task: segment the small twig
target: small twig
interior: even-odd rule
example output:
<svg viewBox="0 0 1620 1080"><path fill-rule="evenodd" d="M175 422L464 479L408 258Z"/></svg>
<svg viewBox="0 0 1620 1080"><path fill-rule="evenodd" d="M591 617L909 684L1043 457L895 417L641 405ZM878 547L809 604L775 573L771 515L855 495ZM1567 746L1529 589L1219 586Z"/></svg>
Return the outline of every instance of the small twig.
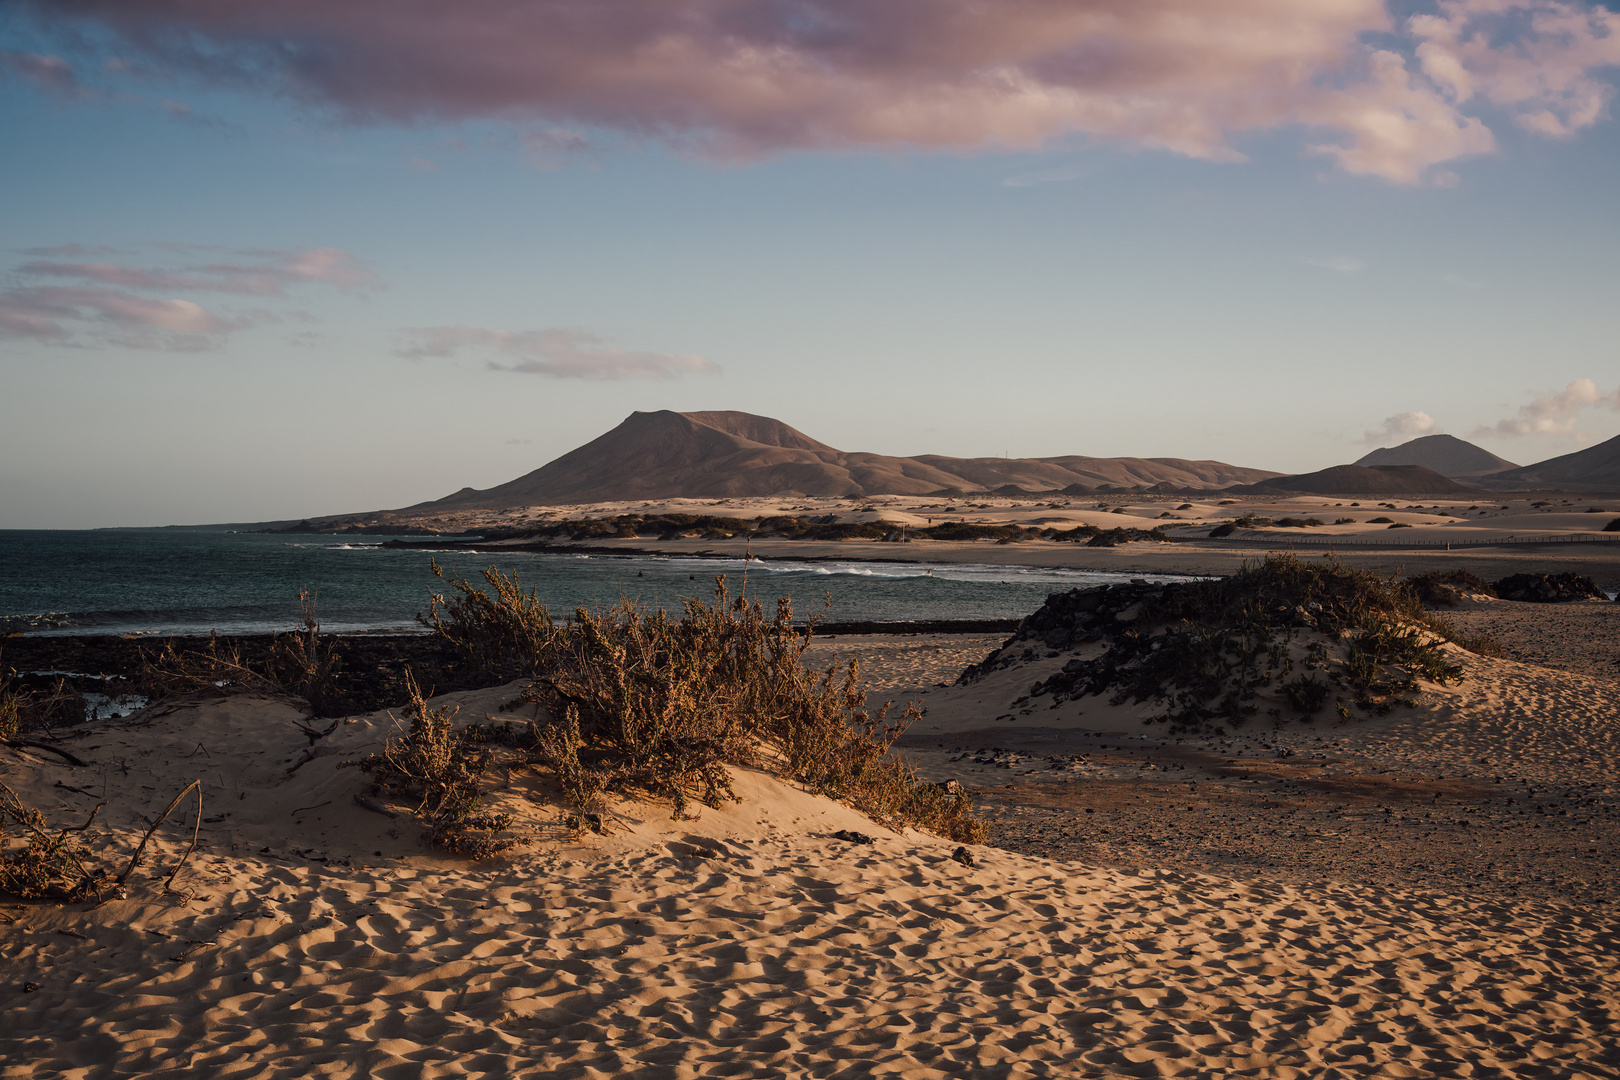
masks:
<svg viewBox="0 0 1620 1080"><path fill-rule="evenodd" d="M211 761L211 754L201 742L196 743L196 749L189 754L184 756L188 759L195 756L196 752L200 749Z"/></svg>
<svg viewBox="0 0 1620 1080"><path fill-rule="evenodd" d="M58 928L55 932L60 935L66 936L81 940L92 940L89 936L70 928Z"/></svg>
<svg viewBox="0 0 1620 1080"><path fill-rule="evenodd" d="M67 790L94 798L99 797L94 793L90 792L85 789L58 781L53 785L57 788Z"/></svg>
<svg viewBox="0 0 1620 1080"><path fill-rule="evenodd" d="M311 746L321 738L331 735L337 728L341 722L341 717L335 720L323 730L296 720L296 725L307 738Z"/></svg>
<svg viewBox="0 0 1620 1080"><path fill-rule="evenodd" d="M176 796L166 809L150 826L130 860L125 870L113 883L118 886L123 886L138 864L148 842L158 827L174 810L185 796L193 790L197 788L199 805L199 827L200 825L200 804L201 798L200 781L194 780Z"/></svg>
<svg viewBox="0 0 1620 1080"><path fill-rule="evenodd" d="M95 819L100 810L108 804L104 801L93 808L84 823L76 827L67 827L62 830L63 835L72 832L81 833L87 830L90 825Z"/></svg>
<svg viewBox="0 0 1620 1080"><path fill-rule="evenodd" d="M85 767L89 764L67 751L50 745L32 741L20 739L16 740L5 740L6 745L15 748L30 748L44 751L57 755L70 765L80 767Z"/></svg>
<svg viewBox="0 0 1620 1080"><path fill-rule="evenodd" d="M292 811L290 816L295 816L302 812L315 809L326 806L331 804L332 800L327 800L323 802L312 806L298 808Z"/></svg>

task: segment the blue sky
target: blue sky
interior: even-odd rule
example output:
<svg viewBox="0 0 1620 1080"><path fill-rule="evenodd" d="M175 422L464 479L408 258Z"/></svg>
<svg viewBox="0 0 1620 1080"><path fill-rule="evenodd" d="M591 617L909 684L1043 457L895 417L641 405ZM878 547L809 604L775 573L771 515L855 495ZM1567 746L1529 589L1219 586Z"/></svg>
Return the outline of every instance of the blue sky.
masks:
<svg viewBox="0 0 1620 1080"><path fill-rule="evenodd" d="M840 448L900 454L1178 456L1305 472L1431 431L1452 432L1523 464L1613 437L1620 428L1620 145L1610 103L1620 58L1620 19L1588 3L1469 0L1391 10L1371 0L1339 0L1317 26L1269 0L1201 4L1245 31L1239 44L1191 49L1184 30L1118 19L1117 0L1014 0L992 27L869 25L842 3L625 3L611 35L556 19L569 54L534 57L551 5L454 4L473 28L435 24L444 6L409 0L386 32L370 1L219 6L278 17L194 22L181 0L0 4L0 528L264 520L397 506L508 480L607 430L634 409L737 409L774 416ZM687 50L645 75L647 25L685 5ZM975 54L989 29L1015 39L1019 28L1069 35L1068 49ZM739 15L788 9L794 17L763 29ZM893 42L932 34L936 48L922 59ZM917 20L963 5L905 0ZM763 40L776 66L756 70Z"/></svg>

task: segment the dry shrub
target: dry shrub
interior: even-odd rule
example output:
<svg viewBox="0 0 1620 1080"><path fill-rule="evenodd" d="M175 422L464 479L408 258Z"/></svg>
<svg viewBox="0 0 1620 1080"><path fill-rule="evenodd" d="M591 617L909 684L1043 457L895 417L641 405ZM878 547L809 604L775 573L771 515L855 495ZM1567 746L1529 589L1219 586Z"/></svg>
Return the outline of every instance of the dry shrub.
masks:
<svg viewBox="0 0 1620 1080"><path fill-rule="evenodd" d="M0 783L0 892L27 900L47 899L73 901L100 894L99 876L86 866L90 854L81 842L82 834L94 820L101 807L94 809L83 825L53 831L41 812L26 806L11 788Z"/></svg>
<svg viewBox="0 0 1620 1080"><path fill-rule="evenodd" d="M678 618L624 602L594 613L582 609L559 628L516 580L492 568L483 575L494 591L485 595L463 579L449 582L462 595L450 601L435 597L433 625L479 662L525 667L536 675L523 700L543 707L551 718L530 740L528 759L553 771L569 803L582 814L596 809L607 792L638 792L669 800L679 817L693 801L716 808L737 799L727 765L761 765L895 825L919 825L964 840L983 840L983 830L964 795L936 795L887 752L918 713L891 720L886 706L870 713L853 663L844 674L812 672L802 663L816 624L795 628L790 600L780 600L772 617L757 602L731 597L721 576L713 605L689 598Z"/></svg>
<svg viewBox="0 0 1620 1080"><path fill-rule="evenodd" d="M428 615L418 615L418 622L434 631L453 646L463 664L475 674L498 680L535 674L552 655L560 633L545 605L539 601L533 589L525 593L515 573L507 577L490 567L482 575L493 592L486 593L464 578L447 578L435 559L430 563L432 572L452 589L452 595L432 594Z"/></svg>
<svg viewBox="0 0 1620 1080"><path fill-rule="evenodd" d="M49 687L43 690L32 690L18 683L12 676L14 672L0 673L0 741L12 741L24 734L82 722L85 714L85 698L63 677L57 677Z"/></svg>
<svg viewBox="0 0 1620 1080"><path fill-rule="evenodd" d="M114 875L96 864L96 855L104 854L109 844L104 836L88 842L83 838L106 803L97 804L82 824L53 831L42 813L25 805L12 789L0 783L0 892L27 900L52 900L68 902L102 898L106 892L123 887L140 864L151 837L190 793L197 796L190 843L164 880L165 891L172 890L173 882L196 847L202 819L201 783L193 780L152 821L120 874ZM13 837L12 827L21 834Z"/></svg>
<svg viewBox="0 0 1620 1080"><path fill-rule="evenodd" d="M199 648L179 648L173 638L161 640L153 651L141 650L141 667L136 677L136 691L154 701L175 696L226 696L237 693L281 694L284 690L265 674L252 668L235 646L221 643L217 634L211 634L206 644Z"/></svg>
<svg viewBox="0 0 1620 1080"><path fill-rule="evenodd" d="M455 707L430 708L413 678L407 678L410 703L405 711L411 722L406 729L390 713L390 718L403 731L386 739L383 751L338 767L359 767L372 778L374 792L417 799L412 814L427 826L428 841L446 850L476 858L490 858L528 842L525 838L499 835L512 824L511 814L475 814L482 797L481 782L492 756L487 730L478 726L456 727L453 721L459 710Z"/></svg>
<svg viewBox="0 0 1620 1080"><path fill-rule="evenodd" d="M1496 590L1491 584L1472 572L1462 568L1449 571L1428 571L1414 575L1401 582L1399 586L1410 592L1422 604L1438 606L1457 606L1467 593L1492 597L1496 596Z"/></svg>
<svg viewBox="0 0 1620 1080"><path fill-rule="evenodd" d="M153 701L172 696L226 696L242 693L255 693L304 699L314 716L332 718L348 714L351 704L336 684L341 662L321 633L315 607L316 593L305 589L299 592L300 629L276 635L269 658L256 666L246 659L236 645L222 643L214 633L201 648L176 645L176 639L165 639L153 651L142 650L140 670L136 677L136 690Z"/></svg>

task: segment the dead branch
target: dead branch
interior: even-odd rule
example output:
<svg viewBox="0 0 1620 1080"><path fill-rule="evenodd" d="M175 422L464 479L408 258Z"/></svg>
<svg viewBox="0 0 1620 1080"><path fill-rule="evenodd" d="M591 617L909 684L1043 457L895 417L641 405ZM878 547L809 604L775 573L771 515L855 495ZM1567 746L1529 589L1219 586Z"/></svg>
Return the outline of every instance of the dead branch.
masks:
<svg viewBox="0 0 1620 1080"><path fill-rule="evenodd" d="M158 827L175 809L187 794L196 788L198 795L199 816L198 823L200 828L200 809L201 803L200 780L195 780L178 794L161 815L154 821L146 832L123 873L114 880L115 885L122 887L138 865L145 848Z"/></svg>

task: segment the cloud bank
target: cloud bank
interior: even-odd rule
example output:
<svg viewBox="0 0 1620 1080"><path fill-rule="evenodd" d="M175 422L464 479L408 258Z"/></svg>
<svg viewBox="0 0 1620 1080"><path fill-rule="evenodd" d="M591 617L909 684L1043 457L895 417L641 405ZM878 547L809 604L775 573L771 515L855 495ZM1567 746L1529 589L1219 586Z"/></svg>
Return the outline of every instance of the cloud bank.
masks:
<svg viewBox="0 0 1620 1080"><path fill-rule="evenodd" d="M613 3L540 0L279 0L275 3L199 3L194 0L0 0L50 29L97 31L149 68L295 97L358 122L488 119L595 127L661 140L710 157L745 158L782 151L911 147L959 150L1035 147L1068 136L1091 137L1214 160L1240 160L1233 141L1244 134L1295 125L1314 131L1307 148L1351 172L1406 183L1449 180L1439 164L1495 149L1495 135L1475 112L1484 105L1543 135L1566 136L1601 119L1613 89L1596 72L1620 62L1620 16L1586 0L1442 0L1413 18L1395 19L1382 0L916 0L619 0ZM47 66L61 58L34 56L27 77L66 88L79 77Z"/></svg>
<svg viewBox="0 0 1620 1080"><path fill-rule="evenodd" d="M1589 408L1604 406L1620 412L1620 388L1607 394L1600 392L1596 383L1589 378L1571 381L1562 391L1539 396L1520 408L1514 416L1501 419L1493 425L1480 427L1474 434L1493 434L1509 436L1544 435L1577 435L1580 414Z"/></svg>
<svg viewBox="0 0 1620 1080"><path fill-rule="evenodd" d="M1370 445L1397 445L1415 438L1435 434L1437 429L1436 421L1428 414L1420 411L1407 411L1386 418L1378 428L1364 432L1363 441Z"/></svg>
<svg viewBox="0 0 1620 1080"><path fill-rule="evenodd" d="M81 261L85 255L118 254L106 248L66 245L28 251L35 257L10 271L10 283L0 289L0 338L29 339L47 344L88 346L105 344L184 351L217 347L225 335L284 317L273 309L215 310L174 294L224 294L273 300L286 299L290 289L310 284L357 292L381 287L382 281L354 255L332 248L226 251L227 261L187 262L171 265ZM180 245L160 245L173 254L219 253L217 249Z"/></svg>
<svg viewBox="0 0 1620 1080"><path fill-rule="evenodd" d="M397 354L406 358L450 358L464 351L491 352L502 358L486 360L488 369L556 377L596 380L640 379L670 379L686 374L713 374L721 370L717 364L696 354L673 354L618 349L606 345L600 337L578 328L563 327L513 332L458 325L420 328L406 332L407 343Z"/></svg>

